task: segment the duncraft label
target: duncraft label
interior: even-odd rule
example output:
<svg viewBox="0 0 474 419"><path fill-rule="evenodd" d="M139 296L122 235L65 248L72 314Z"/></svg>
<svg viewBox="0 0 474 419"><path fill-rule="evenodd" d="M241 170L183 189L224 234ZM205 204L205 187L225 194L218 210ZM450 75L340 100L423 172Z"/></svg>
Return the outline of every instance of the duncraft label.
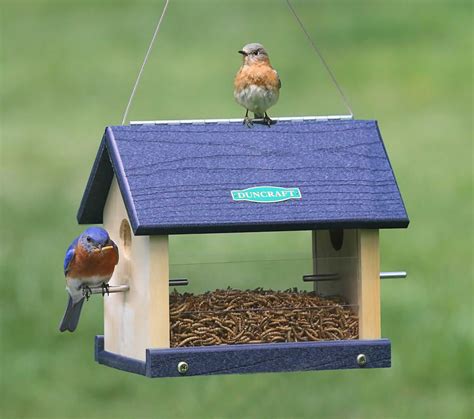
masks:
<svg viewBox="0 0 474 419"><path fill-rule="evenodd" d="M288 188L273 186L256 186L258 187L253 187L242 190L235 190L231 191L232 199L235 201L247 201L259 203L271 203L280 202L292 199L301 199L302 196L299 188Z"/></svg>

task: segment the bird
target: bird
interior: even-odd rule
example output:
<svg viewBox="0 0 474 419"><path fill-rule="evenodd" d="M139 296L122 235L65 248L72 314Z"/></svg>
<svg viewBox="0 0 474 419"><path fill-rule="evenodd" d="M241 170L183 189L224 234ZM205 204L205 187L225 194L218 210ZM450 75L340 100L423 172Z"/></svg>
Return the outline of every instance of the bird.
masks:
<svg viewBox="0 0 474 419"><path fill-rule="evenodd" d="M68 301L65 313L59 327L60 332L68 331L73 332L77 327L83 303L91 294L90 286L102 286L102 296L109 292L108 283L119 260L119 254L117 245L111 240L107 231L100 227L90 227L72 241L66 252L64 260L64 273L66 280L66 289L68 293Z"/></svg>
<svg viewBox="0 0 474 419"><path fill-rule="evenodd" d="M253 112L256 119L263 119L263 122L270 127L273 122L265 111L277 103L281 86L281 82L277 71L271 66L268 54L262 44L258 43L249 43L237 52L243 55L243 63L236 75L234 81L234 97L237 102L247 110L243 122L249 129L252 125L252 121L248 115L249 111Z"/></svg>

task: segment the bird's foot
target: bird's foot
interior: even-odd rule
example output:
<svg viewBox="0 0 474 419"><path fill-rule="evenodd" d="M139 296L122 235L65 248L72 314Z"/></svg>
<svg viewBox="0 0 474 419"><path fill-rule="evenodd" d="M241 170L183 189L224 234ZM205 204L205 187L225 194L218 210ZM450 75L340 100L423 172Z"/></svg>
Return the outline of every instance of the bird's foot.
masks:
<svg viewBox="0 0 474 419"><path fill-rule="evenodd" d="M83 295L86 299L87 302L92 294L92 291L90 287L88 285L84 285L82 288L82 291Z"/></svg>
<svg viewBox="0 0 474 419"><path fill-rule="evenodd" d="M105 283L102 283L101 285L102 291L102 296L104 297L106 293L109 296L110 295L109 290L109 285Z"/></svg>
<svg viewBox="0 0 474 419"><path fill-rule="evenodd" d="M243 126L244 124L247 128L251 128L253 127L253 123L251 118L248 115L249 111L247 108L243 121Z"/></svg>
<svg viewBox="0 0 474 419"><path fill-rule="evenodd" d="M244 124L247 128L251 128L253 127L253 123L251 118L247 116L245 116L243 120L243 126Z"/></svg>
<svg viewBox="0 0 474 419"><path fill-rule="evenodd" d="M263 120L263 123L267 125L269 127L275 122L268 116L266 112L265 112Z"/></svg>

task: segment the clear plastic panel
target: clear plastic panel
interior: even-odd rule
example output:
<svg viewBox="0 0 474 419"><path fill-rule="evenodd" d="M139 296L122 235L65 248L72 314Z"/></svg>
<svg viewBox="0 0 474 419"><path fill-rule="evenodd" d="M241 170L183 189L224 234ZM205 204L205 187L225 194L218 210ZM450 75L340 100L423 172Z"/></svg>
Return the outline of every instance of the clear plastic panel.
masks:
<svg viewBox="0 0 474 419"><path fill-rule="evenodd" d="M170 236L170 278L185 278L190 281L185 291L199 293L228 287L242 289L262 287L274 289L284 289L296 287L312 291L312 284L303 283L302 279L303 275L311 274L313 269L311 238L311 232L279 232L277 233L254 233Z"/></svg>
<svg viewBox="0 0 474 419"><path fill-rule="evenodd" d="M223 235L175 236L170 238L170 278L187 278L190 285L170 289L171 347L251 343L265 343L352 339L358 339L358 307L337 296L337 292L320 295L314 291L314 284L322 283L318 277L314 278L314 261L312 255L311 232L286 232L282 233L254 233ZM337 276L324 278L324 284L335 284L341 280L347 280L347 274L356 262L355 258L342 258L336 263L335 259L319 258L317 273L332 274ZM303 276L309 276L309 281L303 281Z"/></svg>

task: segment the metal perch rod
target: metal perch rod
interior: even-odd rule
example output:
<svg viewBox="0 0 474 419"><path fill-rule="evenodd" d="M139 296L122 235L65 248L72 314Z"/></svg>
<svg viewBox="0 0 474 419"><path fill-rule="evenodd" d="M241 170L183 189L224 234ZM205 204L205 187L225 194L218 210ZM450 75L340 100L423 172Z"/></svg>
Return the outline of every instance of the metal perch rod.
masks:
<svg viewBox="0 0 474 419"><path fill-rule="evenodd" d="M303 282L319 282L328 281L339 280L340 278L339 274L333 273L329 273L325 274L321 274L303 275ZM407 277L407 272L403 271L395 271L391 272L380 272L380 279L403 279Z"/></svg>
<svg viewBox="0 0 474 419"><path fill-rule="evenodd" d="M108 294L113 293L126 292L130 289L129 285L110 285L108 288ZM175 279L170 279L169 282L169 286L185 286L189 284L189 283L188 279L184 278L177 278ZM91 294L103 294L104 290L102 287L90 287Z"/></svg>
<svg viewBox="0 0 474 419"><path fill-rule="evenodd" d="M188 279L184 278L177 278L173 279L170 279L169 282L169 286L187 286L189 283Z"/></svg>
<svg viewBox="0 0 474 419"><path fill-rule="evenodd" d="M306 282L317 282L339 280L340 278L339 274L315 274L313 275L304 275L303 277L303 281Z"/></svg>
<svg viewBox="0 0 474 419"><path fill-rule="evenodd" d="M108 289L108 293L114 293L125 292L129 290L129 286L127 285L119 285L117 286L109 286ZM90 290L91 294L103 294L104 290L102 287L90 287Z"/></svg>
<svg viewBox="0 0 474 419"><path fill-rule="evenodd" d="M381 272L380 274L380 278L383 279L396 279L400 278L403 279L407 277L407 272L403 271L394 271L392 272Z"/></svg>

